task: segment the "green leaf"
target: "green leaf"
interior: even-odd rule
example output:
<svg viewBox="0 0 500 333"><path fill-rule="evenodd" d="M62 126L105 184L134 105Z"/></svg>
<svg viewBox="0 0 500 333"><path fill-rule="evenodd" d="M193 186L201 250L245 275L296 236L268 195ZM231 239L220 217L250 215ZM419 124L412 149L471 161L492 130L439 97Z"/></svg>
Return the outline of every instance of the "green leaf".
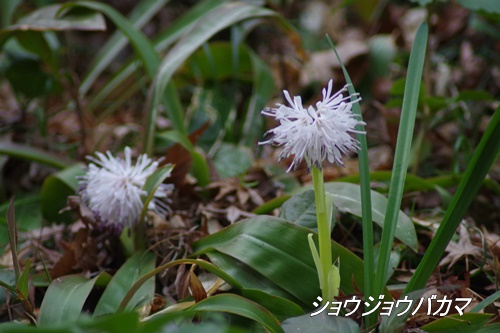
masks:
<svg viewBox="0 0 500 333"><path fill-rule="evenodd" d="M285 202L283 203L279 217L293 223L307 228L313 230L317 232L317 225L316 208L314 192L313 190L308 190L293 196Z"/></svg>
<svg viewBox="0 0 500 333"><path fill-rule="evenodd" d="M138 313L134 312L128 313L120 313L95 319L91 319L87 317L82 316L79 321L75 322L64 321L57 323L48 323L41 326L30 326L19 322L17 323L6 323L0 324L0 331L3 333L71 333L84 332L117 333L130 332L139 333L148 333L159 332L157 331L148 331L139 329Z"/></svg>
<svg viewBox="0 0 500 333"><path fill-rule="evenodd" d="M85 174L85 168L84 164L79 163L48 176L44 181L40 193L40 202L42 214L44 218L52 222L71 222L71 212L65 212L60 215L60 211L67 206L67 197L76 193L79 186L77 177Z"/></svg>
<svg viewBox="0 0 500 333"><path fill-rule="evenodd" d="M144 217L149 205L154 196L155 193L158 188L165 180L165 179L169 177L174 166L170 165L166 165L159 168L148 177L145 184L143 188L148 194L147 196L143 198L144 205L141 214L141 221Z"/></svg>
<svg viewBox="0 0 500 333"><path fill-rule="evenodd" d="M16 25L8 27L8 30L15 30L54 31L73 30L102 31L106 30L106 24L103 16L98 13L86 11L67 11L61 15L61 10L63 6L59 5L51 5L40 8L19 20Z"/></svg>
<svg viewBox="0 0 500 333"><path fill-rule="evenodd" d="M428 33L428 27L425 22L420 25L418 30L411 50L401 116L393 167L393 173L391 179L390 188L382 235L379 258L375 276L374 287L374 295L381 295L386 282L390 257L392 250L394 237L397 226L407 170L410 158L410 151L419 97L421 82L426 50Z"/></svg>
<svg viewBox="0 0 500 333"><path fill-rule="evenodd" d="M157 52L164 52L180 37L189 30L204 16L225 2L225 0L207 0L199 2L178 19L173 22L171 26L154 39L154 46ZM88 106L92 111L97 107L101 107L104 100L105 100L118 89L122 88L124 83L130 80L131 76L137 73L138 66L136 59L132 59L99 90L96 95L92 97ZM136 93L139 89L139 85L132 85L131 93ZM114 110L114 107L109 110Z"/></svg>
<svg viewBox="0 0 500 333"><path fill-rule="evenodd" d="M134 49L141 59L144 66L150 78L154 77L156 73L160 59L148 38L140 31L134 28L133 24L114 8L104 3L89 1L79 1L72 3L68 3L61 6L61 10L80 7L97 11L106 15L129 40Z"/></svg>
<svg viewBox="0 0 500 333"><path fill-rule="evenodd" d="M464 7L471 10L478 11L483 11L489 13L491 13L500 14L500 0L458 0L458 3Z"/></svg>
<svg viewBox="0 0 500 333"><path fill-rule="evenodd" d="M15 297L15 289L16 279L15 272L12 270L0 269L0 287L4 287L0 289L0 304L5 304L7 300L6 293L10 291L11 293L11 297Z"/></svg>
<svg viewBox="0 0 500 333"><path fill-rule="evenodd" d="M285 333L305 332L312 333L359 333L360 329L357 323L351 319L339 316L331 316L327 315L328 309L312 317L311 314L306 314L302 316L287 319L282 323L282 327Z"/></svg>
<svg viewBox="0 0 500 333"><path fill-rule="evenodd" d="M83 97L94 83L96 78L101 74L103 70L111 64L117 56L125 47L128 41L126 37L120 31L116 31L99 50L99 52L95 55L90 68L79 87L79 94ZM133 28L139 30L143 28L170 0L142 0L133 9L129 17L130 22L133 24Z"/></svg>
<svg viewBox="0 0 500 333"><path fill-rule="evenodd" d="M265 292L259 290L251 289L241 289L241 296L259 304L268 310L280 321L290 317L297 316L304 314L304 312L301 307L287 299L277 296L271 295Z"/></svg>
<svg viewBox="0 0 500 333"><path fill-rule="evenodd" d="M500 290L497 290L497 291L481 301L481 302L474 306L470 311L471 312L479 312L481 311L489 305L496 301L496 300L500 299Z"/></svg>
<svg viewBox="0 0 500 333"><path fill-rule="evenodd" d="M199 240L193 244L194 255L209 254L213 252L219 252L230 256L254 270L298 299L305 304L310 304L320 293L316 270L310 252L307 236L311 231L281 219L269 216L257 216L237 223L217 233ZM341 275L341 290L346 294L351 294L355 291L351 282L355 281L357 289L362 286L363 276L363 268L361 259L337 243L332 242L332 254L334 259L339 257L342 264ZM317 244L317 233L313 237ZM241 267L234 267L235 271Z"/></svg>
<svg viewBox="0 0 500 333"><path fill-rule="evenodd" d="M14 203L15 212L17 217L16 221L17 229L23 231L27 231L40 228L42 224L42 218L40 210L40 196L37 194L29 196L21 197L16 195L16 199ZM8 243L9 239L6 229L6 220L2 217L6 216L10 202L6 202L0 205L0 257L3 253L1 245Z"/></svg>
<svg viewBox="0 0 500 333"><path fill-rule="evenodd" d="M219 174L223 178L228 178L237 176L245 174L248 169L252 166L253 159L252 154L249 148L244 147L231 144L223 143L218 150L213 159L213 163Z"/></svg>
<svg viewBox="0 0 500 333"><path fill-rule="evenodd" d="M142 276L146 273L154 269L155 263L155 255L151 252L141 252L136 253L125 262L116 273L111 280L100 299L94 311L94 317L112 313L117 311L122 300L134 283ZM134 296L129 304L127 308L131 310L145 301L148 302L153 298L155 282L153 278L144 283Z"/></svg>
<svg viewBox="0 0 500 333"><path fill-rule="evenodd" d="M271 332L283 332L277 319L266 309L256 303L237 295L231 294L220 294L210 297L209 297L191 307L191 310L199 312L224 312L239 315L253 320L263 325L268 330Z"/></svg>
<svg viewBox="0 0 500 333"><path fill-rule="evenodd" d="M154 84L151 86L149 95L153 97L148 104L147 112L148 116L145 141L146 153L150 154L153 150L153 141L156 121L159 105L163 102L163 97L169 82L174 73L184 62L189 56L212 36L219 31L239 21L253 17L261 17L276 16L276 12L250 4L239 2L231 2L218 7L214 10L209 12L200 20L193 27L170 51L164 58L159 68Z"/></svg>
<svg viewBox="0 0 500 333"><path fill-rule="evenodd" d="M454 234L466 212L476 195L481 185L483 180L500 153L500 108L497 108L491 119L489 124L476 150L455 193L443 219L440 224L438 229L420 263L405 289L404 293L424 288L428 280L437 266L449 242Z"/></svg>
<svg viewBox="0 0 500 333"><path fill-rule="evenodd" d="M216 251L212 251L205 254L211 259L209 260L240 284L239 289L259 290L273 296L277 296L281 298L285 298L294 302L300 302L300 301L282 288L267 279L262 275L242 262L226 254Z"/></svg>
<svg viewBox="0 0 500 333"><path fill-rule="evenodd" d="M30 161L52 166L58 169L63 169L74 164L74 162L61 158L50 153L44 151L40 149L29 146L16 143L8 142L0 142L0 154L6 155L11 157L25 159Z"/></svg>
<svg viewBox="0 0 500 333"><path fill-rule="evenodd" d="M31 262L30 259L27 259L23 273L22 273L17 282L16 286L19 291L21 295L24 299L28 299L29 283L29 275L31 266Z"/></svg>
<svg viewBox="0 0 500 333"><path fill-rule="evenodd" d="M41 326L51 324L65 323L78 320L81 314L82 308L97 280L101 280L108 281L110 277L107 273L101 273L90 280L82 275L69 275L58 278L51 283L44 297L40 308L39 323Z"/></svg>
<svg viewBox="0 0 500 333"><path fill-rule="evenodd" d="M240 140L241 143L247 146L252 146L260 139L262 134L265 130L265 124L264 117L262 117L261 112L264 108L275 90L274 78L269 67L257 54L250 50L248 50L251 58L253 73L253 80L252 95L249 102Z"/></svg>
<svg viewBox="0 0 500 333"><path fill-rule="evenodd" d="M325 183L325 191L332 195L335 206L341 211L347 212L359 217L361 217L362 213L360 186L353 184L337 182ZM408 216L399 209L396 221L395 236L406 245L416 251L418 247L418 242L414 225ZM388 205L388 201L386 197L377 192L372 190L371 195L372 220L384 229L384 220Z"/></svg>
<svg viewBox="0 0 500 333"><path fill-rule="evenodd" d="M444 317L437 320L429 324L422 326L421 329L426 332L431 333L474 333L482 329L492 316L491 314L471 313L465 313L461 316L457 314Z"/></svg>
<svg viewBox="0 0 500 333"><path fill-rule="evenodd" d="M496 333L500 331L500 323L492 323L494 324L487 325L483 327L483 328L476 332L481 333Z"/></svg>
<svg viewBox="0 0 500 333"><path fill-rule="evenodd" d="M21 1L22 0L10 0L6 1L2 1L0 4L0 29L10 24L12 14Z"/></svg>

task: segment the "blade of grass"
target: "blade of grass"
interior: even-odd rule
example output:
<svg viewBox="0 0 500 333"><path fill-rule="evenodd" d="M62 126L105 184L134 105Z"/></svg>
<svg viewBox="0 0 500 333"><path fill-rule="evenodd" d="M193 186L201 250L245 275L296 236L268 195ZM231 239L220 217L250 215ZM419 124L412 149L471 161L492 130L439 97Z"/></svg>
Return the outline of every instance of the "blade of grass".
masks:
<svg viewBox="0 0 500 333"><path fill-rule="evenodd" d="M370 175L369 169L368 150L366 135L357 133L356 138L360 143L360 149L358 153L361 201L362 211L363 245L364 278L365 300L373 293L373 282L375 273L373 239L373 226L371 198ZM349 84L349 94L353 95L355 92L351 79L333 43L328 35L326 37L340 64L347 84ZM354 103L351 110L362 120L362 116L359 103ZM376 321L375 315L368 315L366 321L366 327L371 327ZM365 128L361 125L357 125L356 130L365 132Z"/></svg>
<svg viewBox="0 0 500 333"><path fill-rule="evenodd" d="M423 22L417 31L410 55L409 64L401 115L400 124L398 132L397 143L388 199L388 203L381 242L380 251L374 285L374 296L383 294L384 287L387 280L387 275L390 256L392 249L397 220L403 193L405 180L410 157L410 152L419 94L427 43L428 31L428 27L427 23Z"/></svg>
<svg viewBox="0 0 500 333"><path fill-rule="evenodd" d="M427 282L435 268L438 264L449 242L454 234L467 210L477 193L481 185L483 180L500 153L500 108L497 108L464 174L464 175L440 225L425 254L405 289L403 294L425 287Z"/></svg>
<svg viewBox="0 0 500 333"><path fill-rule="evenodd" d="M79 94L83 97L94 83L96 78L100 75L105 68L109 66L119 53L127 44L127 39L120 31L116 31L99 51L94 59L90 69L84 78L79 88ZM132 23L133 28L138 30L144 27L158 11L171 0L144 0L139 2L130 14L129 19Z"/></svg>

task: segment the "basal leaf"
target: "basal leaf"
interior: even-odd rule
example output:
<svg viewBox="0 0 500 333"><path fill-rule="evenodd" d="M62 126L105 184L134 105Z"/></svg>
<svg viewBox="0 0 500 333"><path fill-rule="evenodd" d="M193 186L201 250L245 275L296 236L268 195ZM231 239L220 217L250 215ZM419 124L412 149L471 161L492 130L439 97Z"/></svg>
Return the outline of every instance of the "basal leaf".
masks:
<svg viewBox="0 0 500 333"><path fill-rule="evenodd" d="M116 312L122 300L131 287L140 277L154 269L155 263L155 255L150 252L141 252L136 253L125 262L116 273L111 280L100 299L94 311L94 316L99 316ZM132 309L141 303L150 301L154 295L154 277L145 282L135 294L128 306L127 309Z"/></svg>
<svg viewBox="0 0 500 333"><path fill-rule="evenodd" d="M311 231L282 219L269 216L260 216L239 222L217 233L202 239L193 244L195 255L199 255L216 251L223 253L236 259L257 272L295 297L305 304L311 304L320 293L316 271L310 251L307 236ZM340 258L341 289L346 295L354 292L353 280L356 284L356 287L361 289L363 278L363 267L361 259L337 243L332 242L332 254L334 259ZM313 238L317 244L317 234Z"/></svg>
<svg viewBox="0 0 500 333"><path fill-rule="evenodd" d="M98 279L109 279L109 275L102 273L90 280L82 275L70 275L64 276L53 281L49 287L44 297L40 308L39 323L41 326L49 324L54 325L78 320L80 316L84 304L94 285Z"/></svg>

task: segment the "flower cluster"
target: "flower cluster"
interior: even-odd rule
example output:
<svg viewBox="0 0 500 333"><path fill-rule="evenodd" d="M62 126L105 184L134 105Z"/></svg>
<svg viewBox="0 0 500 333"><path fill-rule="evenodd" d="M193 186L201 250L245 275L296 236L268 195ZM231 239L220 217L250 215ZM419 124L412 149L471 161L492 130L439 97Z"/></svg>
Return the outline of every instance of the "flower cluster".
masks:
<svg viewBox="0 0 500 333"><path fill-rule="evenodd" d="M323 100L316 103L316 107L311 106L304 108L301 97L296 95L292 100L287 90L283 91L290 106L278 104L278 108L267 108L262 111L264 115L273 117L280 122L279 126L267 132L273 134L272 138L258 144L268 144L283 145L283 149L279 157L280 160L294 154L294 159L287 172L297 167L302 160L306 161L309 168L315 166L322 169L322 162L326 159L331 163L343 165L342 154L346 154L350 151L359 151L359 142L351 136L351 133L365 133L354 129L358 125L365 125L363 121L358 120L356 115L351 111L352 105L361 99L358 94L349 95L344 97L343 93L348 91L348 85L336 93L332 95L333 83L331 79L327 88L322 90Z"/></svg>
<svg viewBox="0 0 500 333"><path fill-rule="evenodd" d="M85 175L81 177L79 182L81 186L80 195L87 205L102 222L112 224L118 224L126 227L130 227L137 222L143 207L142 197L148 194L143 188L148 177L158 168L159 162L151 159L145 154L139 156L135 165L132 164L131 149L126 146L124 159L113 157L109 151L104 154L97 151L96 157L87 157L91 162ZM154 193L154 199L150 201L148 208L161 214L166 213L167 208L165 204L158 199L165 198L173 185L161 184Z"/></svg>

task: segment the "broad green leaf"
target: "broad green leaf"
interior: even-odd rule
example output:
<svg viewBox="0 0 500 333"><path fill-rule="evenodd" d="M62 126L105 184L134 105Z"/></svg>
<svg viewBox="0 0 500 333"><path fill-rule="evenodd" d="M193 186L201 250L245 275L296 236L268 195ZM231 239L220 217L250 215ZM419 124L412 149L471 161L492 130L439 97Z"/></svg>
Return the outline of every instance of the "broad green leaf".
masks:
<svg viewBox="0 0 500 333"><path fill-rule="evenodd" d="M206 253L210 260L211 261L241 285L241 289L259 290L270 295L276 296L290 300L294 302L300 302L299 300L289 293L285 291L282 287L268 280L264 276L240 261L229 255L216 251L211 251Z"/></svg>
<svg viewBox="0 0 500 333"><path fill-rule="evenodd" d="M71 212L65 212L60 215L60 211L67 206L67 197L76 193L78 188L78 176L84 175L85 171L85 166L79 163L48 176L44 181L40 193L40 202L42 214L44 218L52 222L71 222Z"/></svg>
<svg viewBox="0 0 500 333"><path fill-rule="evenodd" d="M52 166L58 169L62 169L72 165L74 162L61 158L50 153L44 151L40 149L25 145L16 143L8 142L0 142L0 154L6 155L15 158L19 158L47 165Z"/></svg>
<svg viewBox="0 0 500 333"><path fill-rule="evenodd" d="M246 147L223 143L218 150L213 159L213 163L219 174L223 178L228 178L237 176L245 174L248 169L252 166L252 162L253 160L251 151Z"/></svg>
<svg viewBox="0 0 500 333"><path fill-rule="evenodd" d="M478 11L483 11L489 13L491 13L500 14L500 0L458 0L458 3L464 7L471 10Z"/></svg>
<svg viewBox="0 0 500 333"><path fill-rule="evenodd" d="M341 211L347 212L359 217L361 217L362 213L360 187L354 184L335 182L325 183L325 190L332 195L335 206ZM400 210L398 210L395 232L395 236L406 245L416 251L418 247L418 242L414 225L408 216ZM371 195L372 220L384 229L384 220L388 205L388 201L386 197L372 190Z"/></svg>
<svg viewBox="0 0 500 333"><path fill-rule="evenodd" d="M315 198L314 194L314 190L308 190L293 196L285 202L283 203L279 217L284 219L295 224L305 227L312 230L317 231L317 222Z"/></svg>
<svg viewBox="0 0 500 333"><path fill-rule="evenodd" d="M304 312L301 307L287 299L278 296L270 295L267 293L259 290L251 289L242 289L240 295L252 301L257 303L265 308L273 314L277 319L281 321L287 318L304 314Z"/></svg>
<svg viewBox="0 0 500 333"><path fill-rule="evenodd" d="M251 319L263 325L268 330L271 332L283 332L277 319L266 309L256 303L237 295L231 294L219 294L205 299L202 301L197 303L192 307L190 309L197 312L222 312L231 313Z"/></svg>
<svg viewBox="0 0 500 333"><path fill-rule="evenodd" d="M500 332L500 323L494 323L485 326L478 331L476 332L479 333L495 333Z"/></svg>
<svg viewBox="0 0 500 333"><path fill-rule="evenodd" d="M311 317L311 313L300 316L287 319L282 323L282 328L285 333L303 332L314 333L359 333L360 329L357 323L352 319L340 316L331 316L327 315L328 307L325 311Z"/></svg>
<svg viewBox="0 0 500 333"><path fill-rule="evenodd" d="M141 252L136 253L123 264L113 277L102 295L94 311L94 317L117 312L117 311L122 300L134 283L142 276L146 273L154 269L155 263L155 255L151 252ZM144 302L148 302L153 298L155 283L154 278L147 280L135 294L127 308L131 310Z"/></svg>
<svg viewBox="0 0 500 333"><path fill-rule="evenodd" d="M125 332L144 333L148 333L159 332L157 331L144 331L139 329L138 313L132 312L128 313L119 313L95 319L82 316L77 322L65 321L57 323L48 323L41 326L30 326L20 322L16 323L6 323L0 324L0 331L3 333L68 333L91 332L121 333Z"/></svg>
<svg viewBox="0 0 500 333"><path fill-rule="evenodd" d="M320 293L316 270L310 252L307 236L312 231L281 219L269 216L257 216L237 223L215 234L199 240L193 244L194 255L209 254L216 251L230 256L254 270L298 299L305 304L310 304ZM341 290L346 294L354 293L353 280L357 288L361 288L363 279L362 260L337 243L332 242L332 253L334 260L339 256L342 267L340 268L341 280ZM314 239L317 244L317 234L314 234Z"/></svg>
<svg viewBox="0 0 500 333"><path fill-rule="evenodd" d="M431 333L474 333L478 331L483 328L492 316L491 314L473 313L465 313L461 316L457 314L444 317L437 320L429 324L422 326L421 329L426 332Z"/></svg>
<svg viewBox="0 0 500 333"><path fill-rule="evenodd" d="M58 278L51 283L43 299L40 309L40 313L38 322L41 326L51 324L60 324L75 321L79 319L83 306L96 282L99 279L109 280L109 275L106 273L102 273L90 280L82 275L69 275Z"/></svg>

